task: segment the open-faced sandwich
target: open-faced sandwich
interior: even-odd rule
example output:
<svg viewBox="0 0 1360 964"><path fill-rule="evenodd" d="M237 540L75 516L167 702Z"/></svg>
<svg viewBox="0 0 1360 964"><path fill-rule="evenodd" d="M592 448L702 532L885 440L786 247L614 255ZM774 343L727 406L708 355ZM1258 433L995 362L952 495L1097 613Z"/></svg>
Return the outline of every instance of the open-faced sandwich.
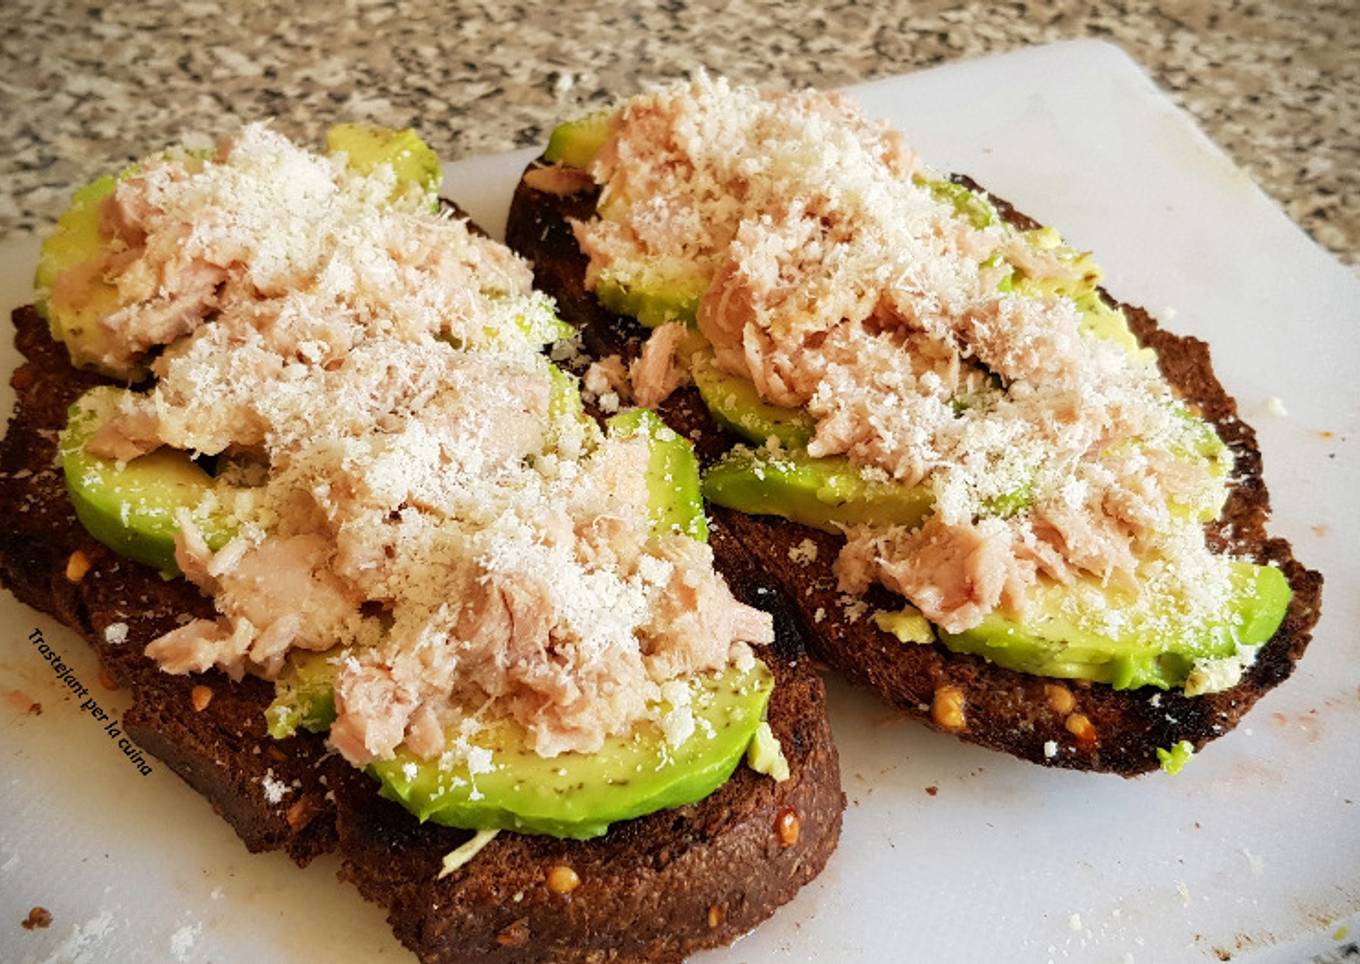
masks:
<svg viewBox="0 0 1360 964"><path fill-rule="evenodd" d="M965 179L933 172L887 126L870 120L845 96L753 90L701 76L561 126L519 184L506 234L568 321L581 327L593 357L584 386L608 407L623 397L654 407L700 450L715 526L780 582L814 648L829 663L939 728L1042 764L1134 774L1159 766L1177 770L1193 750L1230 729L1260 695L1289 675L1317 618L1322 582L1263 528L1269 510L1253 433L1213 375L1204 343L1163 332L1146 313L1107 296L1092 258Z"/></svg>
<svg viewBox="0 0 1360 964"><path fill-rule="evenodd" d="M203 794L253 850L284 849L299 862L336 850L346 878L386 909L396 936L423 960L673 960L746 933L819 872L836 843L844 802L820 684L791 622L754 606L778 594L740 553L724 548L725 576L714 569L692 447L644 409L599 422L585 415L576 381L543 354L565 334L549 299L532 291L529 266L437 202L438 161L414 134L345 125L330 132L327 154L305 152L264 125L248 125L209 152L172 148L80 190L42 253L37 304L13 315L24 363L12 376L19 403L0 451L0 497L10 522L0 539L0 577L19 598L71 625L94 646L107 673L133 693L126 732Z"/></svg>

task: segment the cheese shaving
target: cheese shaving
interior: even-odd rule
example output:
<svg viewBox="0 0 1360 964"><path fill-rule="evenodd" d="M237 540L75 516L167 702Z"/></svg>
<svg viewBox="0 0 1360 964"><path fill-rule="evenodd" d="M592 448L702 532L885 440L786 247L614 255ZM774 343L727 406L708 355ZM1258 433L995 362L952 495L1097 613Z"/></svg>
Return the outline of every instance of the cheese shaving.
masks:
<svg viewBox="0 0 1360 964"><path fill-rule="evenodd" d="M435 879L442 879L453 873L469 862L499 834L500 829L485 829L478 831L468 840L444 856L441 865L441 869Z"/></svg>

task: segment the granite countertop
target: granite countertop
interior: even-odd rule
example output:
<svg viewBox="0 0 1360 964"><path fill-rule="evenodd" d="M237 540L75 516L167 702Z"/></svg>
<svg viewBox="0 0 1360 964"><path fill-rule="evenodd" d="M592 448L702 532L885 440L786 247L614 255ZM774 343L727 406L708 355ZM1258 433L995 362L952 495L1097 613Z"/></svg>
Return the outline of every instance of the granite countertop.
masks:
<svg viewBox="0 0 1360 964"><path fill-rule="evenodd" d="M1360 20L1354 0L1298 0L1265 4L1250 0L1127 0L1111 3L971 2L769 4L748 0L643 4L486 2L401 4L387 0L237 2L218 0L131 4L6 0L0 12L0 142L5 143L0 235L39 232L63 209L72 187L162 145L189 135L219 135L240 120L273 115L282 131L310 139L335 120L367 119L394 126L416 125L446 159L539 144L555 121L701 65L738 79L833 87L1032 43L1093 36L1120 44L1321 244L1352 265L1360 265Z"/></svg>

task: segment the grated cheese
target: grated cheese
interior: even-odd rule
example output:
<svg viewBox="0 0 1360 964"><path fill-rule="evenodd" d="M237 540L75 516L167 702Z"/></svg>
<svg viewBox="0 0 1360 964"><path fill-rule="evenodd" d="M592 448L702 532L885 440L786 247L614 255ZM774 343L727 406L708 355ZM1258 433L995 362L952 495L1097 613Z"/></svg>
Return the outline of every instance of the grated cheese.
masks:
<svg viewBox="0 0 1360 964"><path fill-rule="evenodd" d="M222 456L220 478L241 492L228 500L247 520L228 544L210 551L197 528L218 496L177 517L185 575L214 597L218 619L191 620L152 643L147 652L171 672L279 673L290 650L347 649L337 673L331 745L357 766L391 755L401 742L426 759L453 751L474 776L495 769L491 751L468 742L480 719L512 718L542 756L592 749L644 719L663 725L658 707L663 684L716 668L772 637L770 618L737 602L713 568L711 549L678 534L652 534L645 477L647 440L602 438L573 415L556 415L553 374L539 350L561 332L550 301L532 290L528 264L456 219L431 213L419 197L391 199L395 181L389 164L355 175L338 157L316 157L259 124L245 127L207 159L174 151L121 182L106 214L120 258L109 268L123 307L104 318L112 366L140 362L157 346L151 391L132 396L109 425L129 441ZM264 790L273 803L287 790L268 778Z"/></svg>
<svg viewBox="0 0 1360 964"><path fill-rule="evenodd" d="M441 870L435 879L442 879L451 874L469 862L497 836L500 831L496 829L486 829L478 831L468 840L444 856L441 865ZM520 899L520 895L516 894L516 900Z"/></svg>
<svg viewBox="0 0 1360 964"><path fill-rule="evenodd" d="M281 802L284 796L290 792L288 785L275 777L271 767L261 779L261 785L266 801L271 804L277 804Z"/></svg>
<svg viewBox="0 0 1360 964"><path fill-rule="evenodd" d="M763 91L703 75L625 102L611 121L611 135L591 165L601 189L596 218L572 226L588 258L587 284L695 294L699 329L712 345L718 368L751 381L765 402L804 409L817 420L809 455L848 457L866 479L927 486L934 500L936 526L928 540L874 525L854 528L836 566L842 589L858 595L879 580L953 632L972 627L999 605L1014 610L1036 580L1066 583L1083 574L1136 591L1142 610L1117 612L1102 604L1094 618L1112 631L1120 620L1206 622L1222 615L1230 591L1228 557L1212 555L1204 542L1200 518L1216 515L1224 499L1227 451L1213 458L1196 454L1208 428L1190 417L1111 308L1116 328L1100 334L1100 319L1063 293L1063 285L1099 275L1088 257L1066 247L1051 228L1024 235L995 218L971 221L930 186L940 182L892 131L839 95ZM985 569L963 547L986 544Z"/></svg>

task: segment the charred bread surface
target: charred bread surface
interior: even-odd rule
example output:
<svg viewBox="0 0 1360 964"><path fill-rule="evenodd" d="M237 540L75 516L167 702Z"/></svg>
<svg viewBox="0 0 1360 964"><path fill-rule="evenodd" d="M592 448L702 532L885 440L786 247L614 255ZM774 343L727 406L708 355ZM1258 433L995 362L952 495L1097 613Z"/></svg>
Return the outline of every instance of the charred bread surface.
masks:
<svg viewBox="0 0 1360 964"><path fill-rule="evenodd" d="M18 400L0 451L0 501L12 522L0 535L0 579L20 600L70 626L93 647L104 670L133 696L125 721L128 734L205 797L252 851L284 850L300 865L327 851L339 854L343 877L386 910L395 935L423 961L674 961L695 950L729 943L764 920L820 871L837 843L845 802L825 708L825 691L785 605L774 606L778 639L765 655L777 679L768 718L789 762L791 779L778 783L743 766L717 792L697 803L616 825L607 835L584 843L503 832L462 868L438 881L442 857L471 836L465 831L420 824L403 808L378 796L375 781L326 751L323 736L306 733L278 742L266 734L264 710L273 697L273 685L253 677L235 683L219 673L171 676L142 654L144 644L191 617L212 615L211 601L183 579L167 581L149 567L119 557L89 536L74 515L56 459L56 439L72 400L105 378L75 369L36 311L27 306L13 313L17 347L26 360L10 377ZM724 572L738 598L770 610L779 590L759 577L740 552L719 550L719 558L738 562ZM573 868L581 884L568 895L551 891L546 875L557 864ZM288 784L292 791L276 804L266 796L265 778ZM68 561L79 552L90 565L78 579L67 577ZM204 686L213 694L206 704L196 708L194 690ZM733 536L718 534L715 549Z"/></svg>
<svg viewBox="0 0 1360 964"><path fill-rule="evenodd" d="M1211 547L1281 567L1294 591L1286 617L1238 685L1218 693L1194 697L1149 688L1119 691L1105 684L1050 679L1011 671L972 655L951 652L941 645L904 644L885 632L837 591L832 565L843 539L772 516L749 516L715 509L715 523L734 535L736 545L779 584L816 655L906 713L971 742L1044 765L1133 776L1159 766L1156 750L1187 741L1197 749L1230 730L1257 699L1288 677L1307 646L1320 611L1322 576L1294 559L1289 542L1268 536L1264 526L1270 510L1254 431L1237 417L1237 406L1214 375L1206 343L1167 332L1143 309L1123 304L1134 336L1157 352L1161 370L1173 387L1211 422L1236 458L1235 479L1224 511L1208 532ZM536 286L556 299L563 318L580 329L589 356L635 356L646 333L634 320L609 312L584 285L586 258L577 245L568 220L594 217L597 190L558 195L537 190L520 180L507 221L507 243L534 264ZM674 393L660 409L673 428L689 435L702 459L712 460L738 440L714 423L694 388ZM1040 226L1004 201L991 197L1002 217L1021 230ZM877 586L863 599L870 609L898 609L902 602ZM790 552L809 539L817 548L816 559L794 563ZM960 176L956 181L979 191L975 182ZM1110 305L1120 304L1102 290Z"/></svg>

